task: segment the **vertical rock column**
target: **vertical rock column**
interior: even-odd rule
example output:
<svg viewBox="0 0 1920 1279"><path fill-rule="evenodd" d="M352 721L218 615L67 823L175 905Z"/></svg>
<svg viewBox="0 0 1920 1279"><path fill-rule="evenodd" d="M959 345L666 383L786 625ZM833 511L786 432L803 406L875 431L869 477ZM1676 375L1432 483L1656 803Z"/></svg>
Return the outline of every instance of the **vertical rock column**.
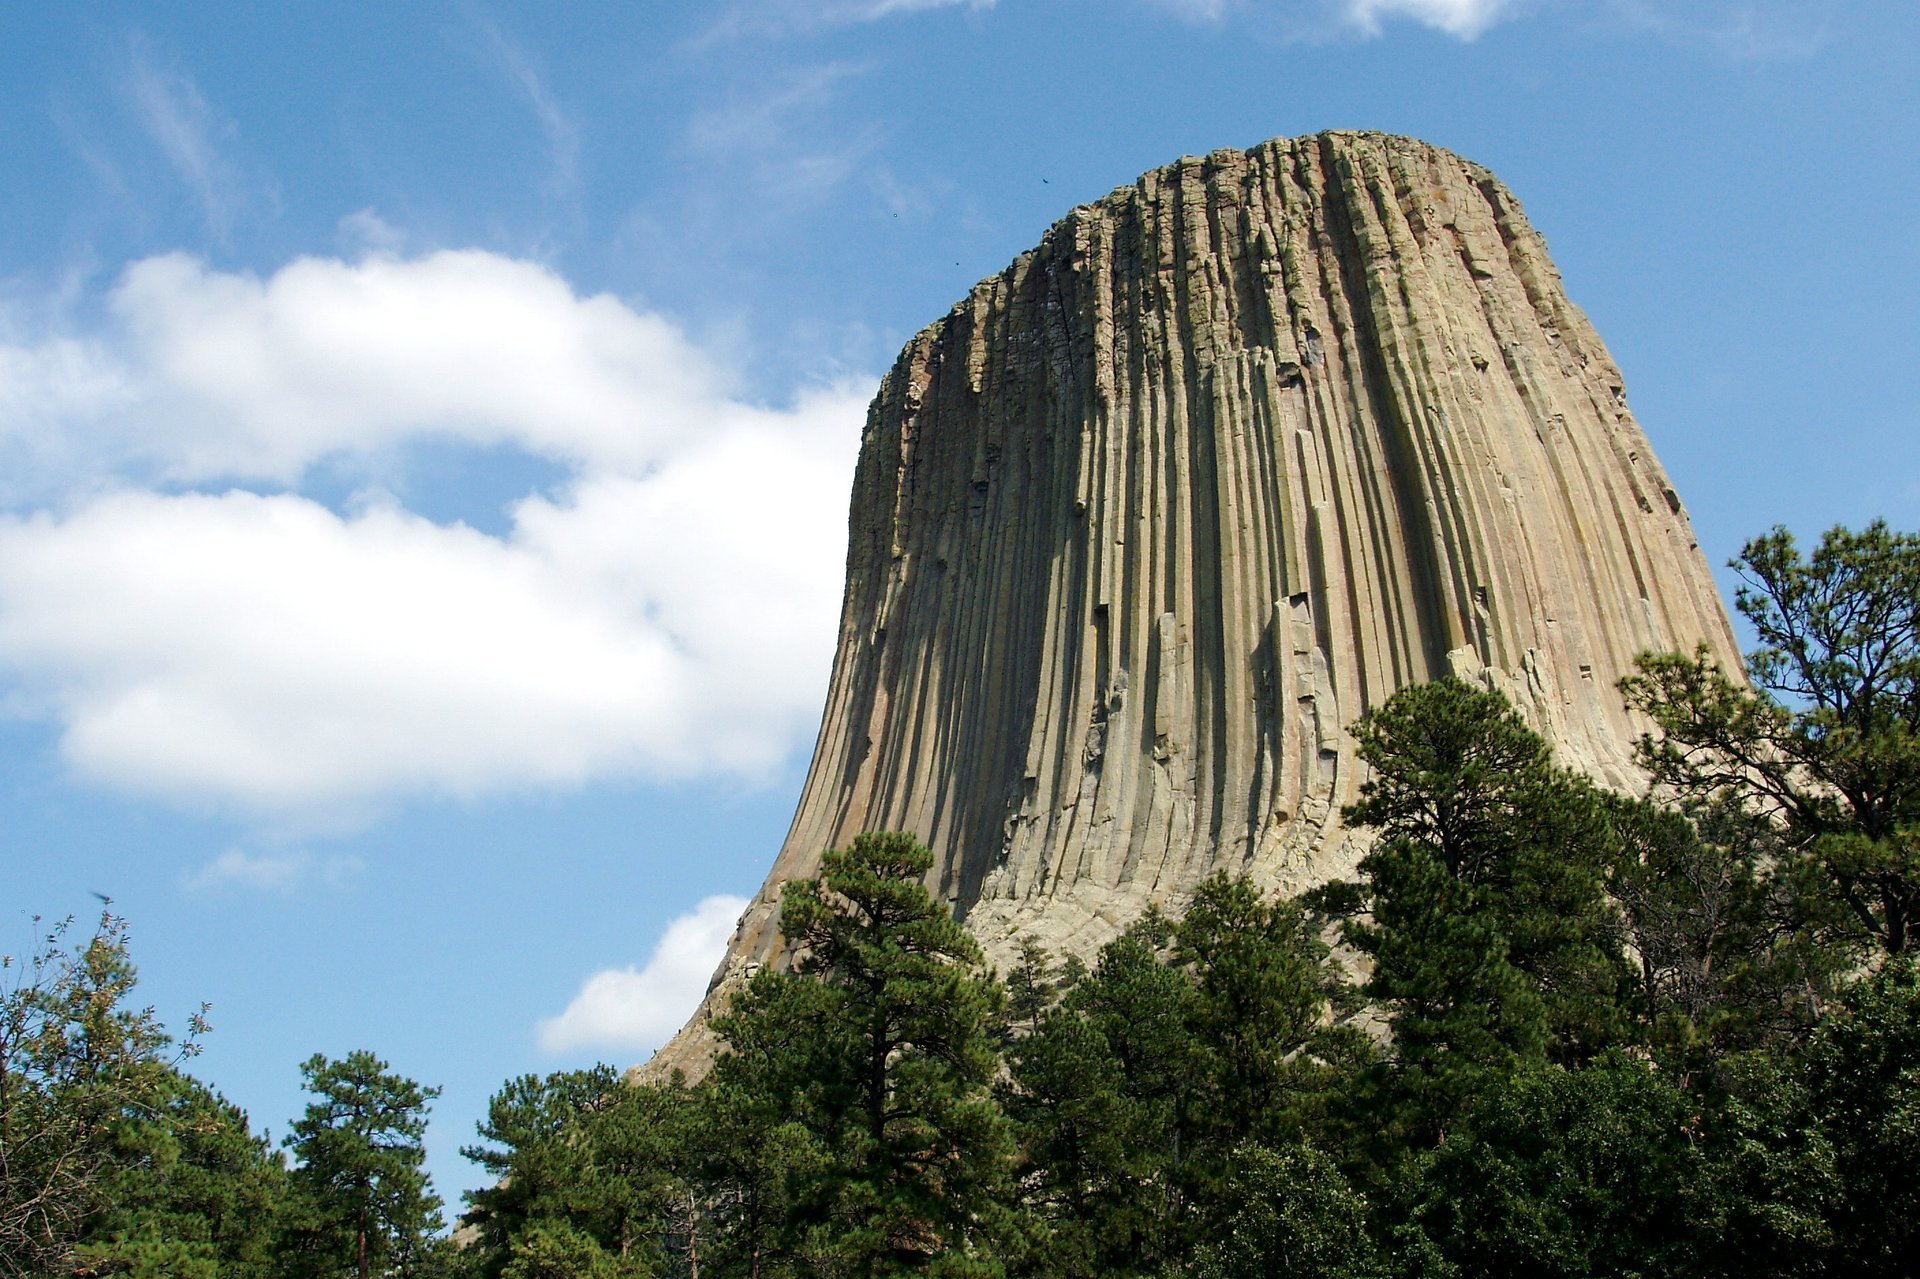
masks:
<svg viewBox="0 0 1920 1279"><path fill-rule="evenodd" d="M1338 819L1361 779L1349 726L1401 686L1452 672L1508 694L1567 762L1628 787L1633 723L1614 687L1640 650L1708 644L1725 664L1737 661L1728 620L1679 500L1625 404L1622 378L1510 193L1485 169L1410 138L1333 133L1181 160L1072 213L904 349L870 408L852 499L845 607L820 737L793 825L766 885L745 914L708 1003L777 951L780 886L816 872L822 852L867 829L912 830L937 854L930 882L995 957L1028 932L1053 949L1088 955L1151 903L1175 906L1220 867L1290 890L1347 871L1357 853ZM696 1066L709 1050L703 1010L657 1063Z"/></svg>

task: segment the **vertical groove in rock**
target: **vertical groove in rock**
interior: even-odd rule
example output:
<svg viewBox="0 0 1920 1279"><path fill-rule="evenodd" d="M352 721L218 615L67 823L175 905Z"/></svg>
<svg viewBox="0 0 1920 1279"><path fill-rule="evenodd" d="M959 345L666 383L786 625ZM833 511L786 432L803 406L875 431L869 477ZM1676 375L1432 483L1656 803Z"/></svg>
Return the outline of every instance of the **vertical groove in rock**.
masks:
<svg viewBox="0 0 1920 1279"><path fill-rule="evenodd" d="M1360 782L1349 725L1401 686L1452 672L1508 694L1568 762L1627 787L1633 724L1613 687L1639 650L1706 643L1725 664L1737 662L1730 626L1678 499L1626 405L1620 373L1584 316L1566 299L1542 241L1492 174L1426 143L1374 134L1333 133L1180 160L1067 215L1040 242L908 343L871 405L854 486L842 630L815 756L787 841L734 938L708 1004L776 950L779 887L816 871L821 853L866 829L910 829L936 851L930 883L996 957L1027 932L1055 950L1089 954L1150 904L1176 905L1213 869L1245 870L1273 888L1295 888L1348 870L1357 851L1338 818ZM656 1063L696 1067L708 1049L704 1009Z"/></svg>

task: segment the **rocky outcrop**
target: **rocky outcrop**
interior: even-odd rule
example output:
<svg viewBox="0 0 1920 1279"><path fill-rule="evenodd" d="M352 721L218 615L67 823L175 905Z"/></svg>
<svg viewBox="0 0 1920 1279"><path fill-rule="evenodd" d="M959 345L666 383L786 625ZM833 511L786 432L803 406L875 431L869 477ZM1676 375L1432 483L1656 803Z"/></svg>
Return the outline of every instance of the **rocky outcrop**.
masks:
<svg viewBox="0 0 1920 1279"><path fill-rule="evenodd" d="M1291 890L1348 870L1357 853L1338 816L1361 779L1349 726L1403 685L1453 672L1507 693L1566 760L1619 787L1633 785L1627 747L1637 730L1614 686L1639 650L1708 644L1725 664L1738 660L1727 619L1678 497L1626 406L1622 377L1512 196L1488 171L1426 143L1374 134L1333 133L1180 160L1067 215L1041 241L910 342L871 404L854 490L840 644L813 764L786 843L739 927L708 1004L776 950L780 885L815 872L822 852L867 829L909 829L936 851L931 884L995 956L1029 933L1054 950L1089 954L1151 903L1174 905L1221 867ZM696 1066L707 1051L704 1008L656 1063Z"/></svg>

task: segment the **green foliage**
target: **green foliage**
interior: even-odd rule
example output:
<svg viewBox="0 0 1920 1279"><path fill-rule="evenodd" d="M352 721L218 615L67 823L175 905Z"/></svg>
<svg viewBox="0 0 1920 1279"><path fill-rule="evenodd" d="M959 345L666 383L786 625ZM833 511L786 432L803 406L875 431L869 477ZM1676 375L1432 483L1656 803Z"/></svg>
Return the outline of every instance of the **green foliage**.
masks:
<svg viewBox="0 0 1920 1279"><path fill-rule="evenodd" d="M1104 948L1093 968L1011 1048L1002 1096L1021 1140L1023 1204L1038 1227L1032 1266L1037 1273L1072 1275L1152 1274L1181 1264L1230 1197L1243 1143L1253 1138L1285 1144L1316 1124L1327 1095L1368 1055L1360 1035L1328 1024L1332 998L1342 988L1317 929L1299 904L1268 898L1245 880L1216 875L1200 885L1185 916L1175 924L1151 913Z"/></svg>
<svg viewBox="0 0 1920 1279"><path fill-rule="evenodd" d="M1689 813L1621 799L1613 804L1620 853L1608 887L1623 911L1630 954L1637 970L1630 1010L1649 1048L1682 1079L1689 1079L1728 1054L1762 1048L1793 1051L1837 986L1845 955L1824 941L1830 929L1806 863L1787 855L1774 825L1726 803L1706 803Z"/></svg>
<svg viewBox="0 0 1920 1279"><path fill-rule="evenodd" d="M847 848L826 853L821 877L787 886L781 928L798 955L793 973L762 972L715 1027L731 1049L716 1065L714 1111L737 1146L720 1157L734 1170L744 1197L726 1205L721 1235L728 1249L805 1273L886 1274L925 1270L958 1273L986 1263L985 1243L1000 1229L1012 1153L1006 1126L990 1092L1002 1003L997 988L979 974L979 948L922 885L932 854L907 834L858 836Z"/></svg>
<svg viewBox="0 0 1920 1279"><path fill-rule="evenodd" d="M1063 988L1063 983L1053 974L1049 956L1044 947L1031 937L1023 937L1018 958L1006 981L1007 1038L1019 1034L1029 1034L1037 1029L1042 1015L1053 1005Z"/></svg>
<svg viewBox="0 0 1920 1279"><path fill-rule="evenodd" d="M1790 851L1819 868L1854 937L1888 954L1903 954L1914 944L1920 923L1920 536L1896 534L1877 521L1859 534L1836 526L1806 558L1783 528L1750 542L1733 563L1745 581L1735 600L1761 641L1747 659L1752 688L1716 668L1707 653L1644 655L1622 687L1630 702L1653 717L1659 731L1641 741L1641 759L1655 779L1685 799L1722 801L1781 824Z"/></svg>
<svg viewBox="0 0 1920 1279"><path fill-rule="evenodd" d="M1387 1273L1369 1231L1371 1220L1367 1200L1353 1189L1332 1159L1309 1145L1271 1149L1252 1145L1236 1152L1233 1173L1222 1198L1227 1207L1197 1251L1193 1271L1197 1279L1379 1279Z"/></svg>
<svg viewBox="0 0 1920 1279"><path fill-rule="evenodd" d="M502 1279L623 1279L623 1275L648 1273L621 1266L592 1236L561 1221L541 1220L531 1225L525 1233L513 1240L502 1270Z"/></svg>
<svg viewBox="0 0 1920 1279"><path fill-rule="evenodd" d="M1864 1276L1911 1275L1914 1257L1920 1250L1920 1125L1920 972L1910 960L1894 961L1850 992L1845 1009L1817 1031L1808 1060L1808 1090L1813 1116L1833 1152L1834 1171L1842 1191L1836 1202L1835 1236L1843 1273Z"/></svg>
<svg viewBox="0 0 1920 1279"><path fill-rule="evenodd" d="M1375 770L1345 817L1379 832L1379 842L1360 864L1361 881L1319 893L1318 903L1349 912L1342 935L1374 963L1364 991L1388 1012L1403 1110L1397 1119L1416 1140L1438 1140L1481 1072L1511 1070L1550 1059L1578 1063L1624 1039L1627 1025L1618 998L1629 977L1621 953L1620 916L1602 891L1607 872L1618 856L1610 802L1583 779L1553 766L1547 746L1499 696L1448 678L1402 690L1358 725L1360 757Z"/></svg>
<svg viewBox="0 0 1920 1279"><path fill-rule="evenodd" d="M1190 1154L1198 1077L1198 1046L1188 1029L1194 1009L1194 989L1185 975L1163 963L1157 943L1166 939L1165 923L1151 916L1104 947L1094 968L1011 1052L1005 1100L1025 1153L1021 1182L1026 1208L1039 1219L1045 1240L1037 1260L1043 1273L1102 1276L1148 1273L1169 1254L1171 1231L1180 1206L1177 1176Z"/></svg>
<svg viewBox="0 0 1920 1279"><path fill-rule="evenodd" d="M335 1061L318 1053L300 1066L307 1091L316 1096L284 1142L299 1162L291 1174L294 1225L284 1260L289 1272L327 1279L348 1274L367 1279L375 1273L414 1275L424 1267L431 1235L441 1228L440 1203L422 1169L427 1106L440 1092L388 1071L386 1062L361 1049Z"/></svg>
<svg viewBox="0 0 1920 1279"><path fill-rule="evenodd" d="M0 1276L46 1274L75 1264L78 1257L100 1272L159 1273L157 1266L210 1275L224 1262L241 1274L258 1256L271 1190L266 1158L247 1134L244 1118L178 1072L207 1026L199 1013L190 1019L187 1042L176 1047L151 1009L129 1003L138 977L130 956L128 923L108 908L88 938L69 946L70 919L51 927L24 961L7 956L0 985Z"/></svg>
<svg viewBox="0 0 1920 1279"><path fill-rule="evenodd" d="M1751 1051L1718 1063L1709 1104L1703 1106L1697 1134L1705 1159L1692 1228L1696 1236L1706 1242L1694 1260L1699 1274L1739 1279L1758 1274L1786 1277L1830 1274L1836 1242L1834 1226L1844 1190L1836 1176L1831 1142L1814 1119L1800 1060Z"/></svg>
<svg viewBox="0 0 1920 1279"><path fill-rule="evenodd" d="M1646 1064L1615 1055L1573 1070L1549 1065L1520 1070L1496 1081L1483 1079L1460 1124L1444 1144L1422 1157L1418 1169L1418 1223L1463 1276L1663 1275L1686 1271L1699 1247L1691 1191L1701 1175L1701 1159L1691 1138L1693 1103Z"/></svg>
<svg viewBox="0 0 1920 1279"><path fill-rule="evenodd" d="M1362 1047L1326 1024L1330 1006L1345 984L1330 963L1329 948L1300 904L1266 897L1246 881L1221 874L1204 881L1174 931L1173 964L1187 973L1195 991L1188 1012L1188 1028L1198 1046L1202 1120L1207 1138L1214 1149L1228 1150L1251 1138L1273 1143L1295 1139L1309 1121L1306 1110L1337 1078L1328 1062L1348 1060Z"/></svg>
<svg viewBox="0 0 1920 1279"><path fill-rule="evenodd" d="M1045 1013L1033 1033L1011 1045L1008 1060L1010 1077L1003 1089L1004 1106L1019 1135L1023 1154L1020 1183L1024 1203L1043 1225L1039 1259L1041 1272L1066 1276L1113 1274L1118 1261L1136 1258L1135 1241L1147 1233L1151 1215L1140 1210L1143 1191L1153 1177L1159 1136L1151 1109L1125 1090L1123 1074L1104 1034L1091 1021L1064 1008Z"/></svg>
<svg viewBox="0 0 1920 1279"><path fill-rule="evenodd" d="M463 1221L474 1233L481 1274L507 1274L526 1248L543 1257L584 1238L623 1274L656 1274L667 1268L667 1223L686 1214L692 1193L686 1174L694 1098L677 1080L665 1085L627 1085L606 1065L585 1070L516 1078L493 1097L478 1132L490 1144L465 1147L462 1152L489 1172L494 1184L466 1195L471 1206Z"/></svg>
<svg viewBox="0 0 1920 1279"><path fill-rule="evenodd" d="M250 1133L245 1114L195 1079L169 1070L146 1105L114 1126L103 1205L91 1216L77 1256L88 1274L260 1279L276 1274L276 1217L287 1197L286 1171L265 1140Z"/></svg>

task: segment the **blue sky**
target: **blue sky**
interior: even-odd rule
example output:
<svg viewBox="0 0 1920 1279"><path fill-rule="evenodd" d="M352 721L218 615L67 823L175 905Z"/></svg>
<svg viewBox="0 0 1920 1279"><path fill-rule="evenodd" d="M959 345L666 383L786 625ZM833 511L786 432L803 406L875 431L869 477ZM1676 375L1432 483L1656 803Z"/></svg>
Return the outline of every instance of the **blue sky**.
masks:
<svg viewBox="0 0 1920 1279"><path fill-rule="evenodd" d="M815 729L838 604L847 485L865 399L899 345L1068 210L1174 157L1336 126L1413 133L1489 165L1518 193L1627 375L1629 393L1716 564L1774 521L1810 536L1837 522L1920 527L1920 436L1913 408L1920 310L1920 11L1904 0L960 0L792 0L568 6L424 2L404 5L6 4L0 16L0 890L0 950L30 943L29 914L89 914L98 890L132 918L146 995L175 1026L204 998L216 1027L198 1069L277 1133L299 1108L297 1062L366 1046L444 1092L430 1137L433 1172L450 1200L475 1177L456 1153L491 1091L512 1073L642 1057L691 1007L738 901L757 886L784 831Z"/></svg>

